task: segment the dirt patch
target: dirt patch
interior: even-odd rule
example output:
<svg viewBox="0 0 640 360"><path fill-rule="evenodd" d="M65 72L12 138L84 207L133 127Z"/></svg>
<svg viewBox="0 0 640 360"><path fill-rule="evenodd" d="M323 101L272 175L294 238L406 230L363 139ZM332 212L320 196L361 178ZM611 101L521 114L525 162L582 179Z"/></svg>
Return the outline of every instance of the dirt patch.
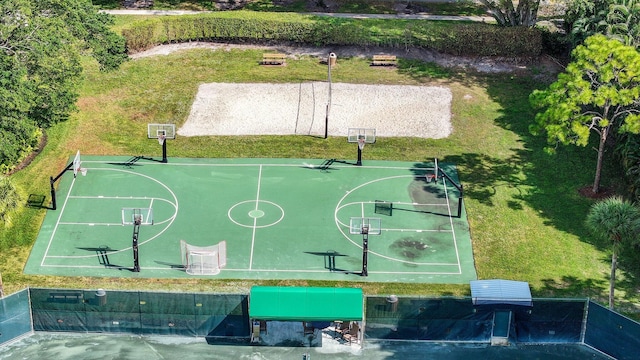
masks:
<svg viewBox="0 0 640 360"><path fill-rule="evenodd" d="M390 250L405 259L411 261L415 261L424 257L431 253L430 246L427 244L428 240L426 239L417 239L409 237L399 239L390 245Z"/></svg>
<svg viewBox="0 0 640 360"><path fill-rule="evenodd" d="M426 62L430 62L446 68L455 68L483 73L531 73L535 70L536 76L554 76L562 70L562 65L548 56L542 56L535 58L474 57L455 56L436 52L432 50L411 48L405 49L393 49L381 47L367 47L347 46L321 47L278 45L271 46L204 42L192 42L186 43L161 45L139 53L130 54L130 58L135 59L153 56L166 55L179 51L197 48L205 48L215 50L246 49L269 49L284 53L292 57L299 56L316 56L320 58L326 58L329 53L334 53L339 57L351 57L370 58L376 54L384 54L395 55L400 58L420 60Z"/></svg>
<svg viewBox="0 0 640 360"><path fill-rule="evenodd" d="M599 200L611 197L616 195L615 189L611 188L600 188L600 191L597 193L592 192L594 186L590 185L589 186L585 186L579 189L578 188L578 193L582 196L588 198Z"/></svg>

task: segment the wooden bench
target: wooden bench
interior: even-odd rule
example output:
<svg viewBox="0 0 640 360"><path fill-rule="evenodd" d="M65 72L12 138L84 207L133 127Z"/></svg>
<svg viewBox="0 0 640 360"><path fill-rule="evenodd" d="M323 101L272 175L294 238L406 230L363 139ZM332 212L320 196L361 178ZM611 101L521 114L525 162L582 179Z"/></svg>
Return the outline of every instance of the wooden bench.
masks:
<svg viewBox="0 0 640 360"><path fill-rule="evenodd" d="M264 65L285 65L286 63L286 56L285 54L277 53L265 53L264 55L263 53L263 58L261 64Z"/></svg>
<svg viewBox="0 0 640 360"><path fill-rule="evenodd" d="M396 66L397 64L397 59L395 55L373 55L371 66Z"/></svg>

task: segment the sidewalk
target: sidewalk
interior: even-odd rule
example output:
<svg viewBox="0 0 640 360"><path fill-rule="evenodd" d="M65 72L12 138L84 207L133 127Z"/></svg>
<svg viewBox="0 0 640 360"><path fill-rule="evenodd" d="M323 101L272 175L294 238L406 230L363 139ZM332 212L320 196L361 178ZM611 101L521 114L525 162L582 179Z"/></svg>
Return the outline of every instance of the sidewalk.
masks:
<svg viewBox="0 0 640 360"><path fill-rule="evenodd" d="M340 18L369 19L395 19L418 20L454 21L471 21L489 23L495 23L495 19L491 17L479 16L452 16L421 14L362 14L340 13L332 13L312 12L310 13L299 13L302 14L320 16L328 16ZM100 11L114 15L150 15L165 16L188 15L203 13L207 13L207 11L170 10L141 10L126 9L122 10L102 10Z"/></svg>

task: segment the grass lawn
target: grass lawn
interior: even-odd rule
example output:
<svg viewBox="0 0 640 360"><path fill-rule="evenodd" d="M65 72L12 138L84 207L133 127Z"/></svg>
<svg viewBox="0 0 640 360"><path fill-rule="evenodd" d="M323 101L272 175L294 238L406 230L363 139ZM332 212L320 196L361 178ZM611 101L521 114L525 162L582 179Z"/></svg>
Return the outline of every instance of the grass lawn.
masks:
<svg viewBox="0 0 640 360"><path fill-rule="evenodd" d="M454 133L447 139L385 138L367 150L367 158L384 160L429 161L435 157L456 164L464 187L477 271L481 279L503 278L530 282L534 296L587 297L606 302L608 290L609 254L605 246L592 242L582 224L592 200L579 197L577 189L592 182L596 154L589 148L560 148L554 157L543 154L544 139L534 137L527 131L535 113L528 105L528 95L534 88L545 86L528 77L502 74L484 75L447 71L432 64L406 62L396 70L371 68L365 59L343 57L332 73L333 82L432 85L448 86L453 92L452 115ZM69 121L47 130L47 145L28 167L12 176L24 196L31 194L49 195L49 176L54 176L66 165L69 156L79 149L85 154L104 155L152 155L157 153L158 143L146 138L146 123L183 123L187 117L199 84L211 82L293 82L326 80L326 68L311 56L289 61L286 67L269 69L256 65L263 51L216 51L196 49L177 53L131 61L112 73L100 73L92 60L85 61L85 80L76 112ZM14 217L12 226L0 225L0 266L6 295L28 286L185 291L247 292L252 284L334 286L333 282L309 281L267 281L177 280L26 276L21 273L45 213L42 209L26 208ZM177 139L171 142L171 157L247 157L350 158L354 149L343 137L318 138L303 136L208 136ZM368 284L354 283L368 294L469 295L469 285L444 285L389 283ZM621 267L615 293L620 310L631 313L639 300L637 284ZM604 181L612 183L612 170L605 169Z"/></svg>

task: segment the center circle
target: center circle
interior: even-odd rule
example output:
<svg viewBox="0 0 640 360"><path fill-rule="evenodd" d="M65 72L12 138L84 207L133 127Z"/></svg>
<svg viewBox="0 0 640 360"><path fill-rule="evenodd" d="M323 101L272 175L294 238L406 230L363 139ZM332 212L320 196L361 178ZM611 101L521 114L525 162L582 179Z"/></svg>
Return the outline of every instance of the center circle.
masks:
<svg viewBox="0 0 640 360"><path fill-rule="evenodd" d="M231 221L237 225L249 228L263 228L275 225L281 221L284 217L284 210L278 204L264 200L247 200L233 205L228 211L228 216Z"/></svg>

